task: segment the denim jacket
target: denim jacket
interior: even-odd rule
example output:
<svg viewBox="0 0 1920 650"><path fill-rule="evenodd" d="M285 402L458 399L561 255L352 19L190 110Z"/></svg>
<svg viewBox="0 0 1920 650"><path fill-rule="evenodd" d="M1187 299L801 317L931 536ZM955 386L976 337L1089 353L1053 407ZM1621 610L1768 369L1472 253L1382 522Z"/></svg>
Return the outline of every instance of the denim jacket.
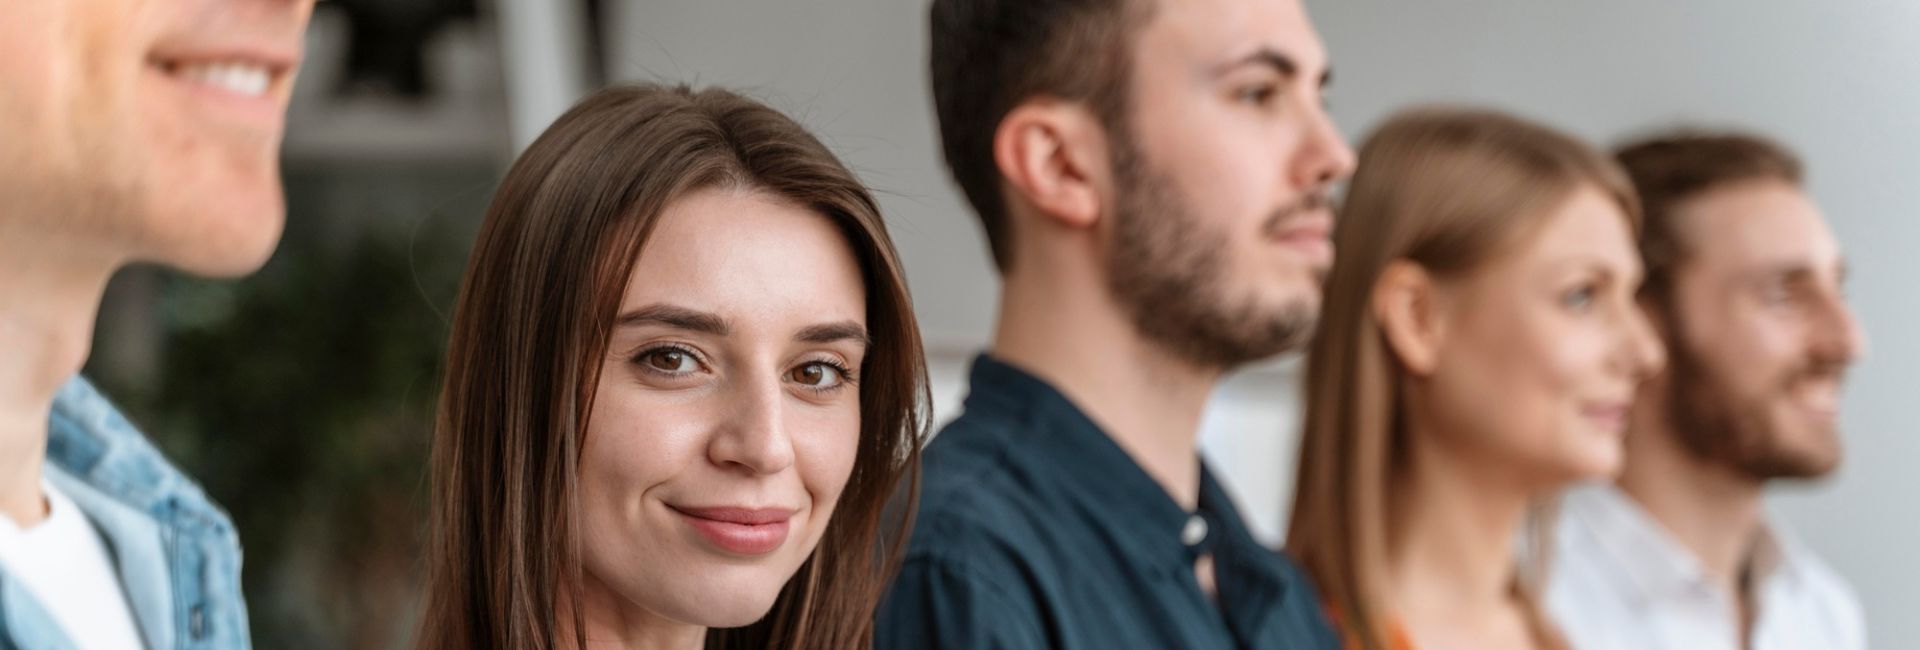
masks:
<svg viewBox="0 0 1920 650"><path fill-rule="evenodd" d="M237 535L227 515L209 500L200 487L170 464L157 449L84 379L74 378L58 392L51 411L45 477L81 508L106 542L148 650L221 650L250 647L247 617L239 580L241 559ZM64 650L74 646L50 615L17 580L0 569L0 650Z"/></svg>

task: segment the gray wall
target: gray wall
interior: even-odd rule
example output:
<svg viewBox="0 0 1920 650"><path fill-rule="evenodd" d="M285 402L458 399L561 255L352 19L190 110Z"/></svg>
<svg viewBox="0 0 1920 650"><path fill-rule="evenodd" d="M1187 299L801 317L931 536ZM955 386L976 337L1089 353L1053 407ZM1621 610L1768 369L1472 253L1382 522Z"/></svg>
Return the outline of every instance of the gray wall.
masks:
<svg viewBox="0 0 1920 650"><path fill-rule="evenodd" d="M807 124L878 192L893 235L903 252L918 310L929 343L941 349L969 347L985 340L990 328L996 287L984 243L962 199L949 183L939 156L924 68L924 4L907 0L637 2L615 3L605 24L612 60L608 73L616 79L680 81L736 87L767 101Z"/></svg>
<svg viewBox="0 0 1920 650"><path fill-rule="evenodd" d="M1438 100L1486 103L1543 119L1604 142L1651 127L1683 123L1744 126L1764 130L1801 150L1812 168L1812 191L1830 214L1855 267L1852 294L1872 347L1855 373L1844 413L1852 455L1840 476L1825 485L1784 490L1775 509L1860 589L1876 646L1903 647L1920 642L1920 620L1904 615L1920 585L1920 524L1911 498L1920 494L1920 473L1907 469L1920 452L1905 409L1914 402L1913 368L1920 367L1920 341L1901 334L1920 330L1920 302L1906 283L1920 274L1920 257L1907 252L1920 230L1908 212L1915 183L1903 181L1920 169L1920 3L1865 0L1850 2L1699 0L1681 4L1656 0L1391 2L1384 0L1307 0L1338 69L1332 112L1352 138L1406 103ZM879 191L904 257L934 358L940 416L952 415L967 351L986 341L996 288L978 232L939 162L924 76L924 2L900 0L714 1L620 3L608 24L615 78L676 80L743 87L797 116L815 130ZM1280 364L1237 378L1220 392L1202 438L1265 536L1277 536L1286 504L1295 408L1291 366Z"/></svg>

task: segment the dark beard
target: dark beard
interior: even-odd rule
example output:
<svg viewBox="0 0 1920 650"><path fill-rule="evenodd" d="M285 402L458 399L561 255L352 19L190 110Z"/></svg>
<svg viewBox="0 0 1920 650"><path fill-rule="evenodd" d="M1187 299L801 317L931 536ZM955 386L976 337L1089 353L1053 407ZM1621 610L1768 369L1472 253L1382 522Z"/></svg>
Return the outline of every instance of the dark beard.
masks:
<svg viewBox="0 0 1920 650"><path fill-rule="evenodd" d="M1225 370L1295 349L1311 336L1318 314L1313 303L1297 303L1274 307L1262 305L1252 298L1237 301L1226 294L1229 234L1208 229L1189 216L1171 180L1151 169L1123 137L1114 137L1113 167L1116 182L1115 241L1106 269L1109 289L1141 334L1169 352L1200 367ZM1274 228L1295 211L1325 206L1325 193L1315 193L1294 206L1275 214L1267 223Z"/></svg>
<svg viewBox="0 0 1920 650"><path fill-rule="evenodd" d="M1752 400L1741 400L1686 343L1670 340L1668 372L1668 407L1670 420L1682 445L1697 458L1724 465L1760 483L1777 478L1798 479L1818 478L1833 471L1841 454L1798 449L1785 442L1787 435L1768 415L1764 399L1777 398L1778 392ZM1810 361L1776 384L1777 391L1784 391L1807 379L1842 372L1836 365ZM1677 327L1668 331L1682 332Z"/></svg>

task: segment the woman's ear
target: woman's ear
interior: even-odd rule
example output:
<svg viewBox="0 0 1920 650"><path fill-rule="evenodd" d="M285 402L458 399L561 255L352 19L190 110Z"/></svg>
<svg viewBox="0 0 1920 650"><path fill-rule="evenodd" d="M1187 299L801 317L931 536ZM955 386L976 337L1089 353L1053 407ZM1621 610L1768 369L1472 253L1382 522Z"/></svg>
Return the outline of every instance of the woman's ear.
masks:
<svg viewBox="0 0 1920 650"><path fill-rule="evenodd" d="M1374 286L1371 298L1371 309L1395 358L1413 375L1421 377L1431 375L1437 367L1440 348L1444 344L1445 331L1439 287L1433 275L1418 264L1404 260L1395 260L1383 270Z"/></svg>
<svg viewBox="0 0 1920 650"><path fill-rule="evenodd" d="M1049 221L1068 228L1084 228L1094 226L1102 212L1102 190L1110 185L1104 130L1095 116L1081 104L1052 100L1033 100L1012 109L996 128L992 145L994 158L1011 200L1024 202Z"/></svg>

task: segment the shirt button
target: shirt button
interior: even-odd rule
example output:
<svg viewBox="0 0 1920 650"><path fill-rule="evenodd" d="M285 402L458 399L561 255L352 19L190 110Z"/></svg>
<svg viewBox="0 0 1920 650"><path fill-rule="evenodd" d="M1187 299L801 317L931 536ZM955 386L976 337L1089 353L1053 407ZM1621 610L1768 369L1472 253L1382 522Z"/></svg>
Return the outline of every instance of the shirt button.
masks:
<svg viewBox="0 0 1920 650"><path fill-rule="evenodd" d="M196 640L204 638L206 632L205 627L205 623L204 606L196 605L191 610L189 620L189 629L191 637Z"/></svg>
<svg viewBox="0 0 1920 650"><path fill-rule="evenodd" d="M1203 516L1196 514L1190 517L1183 529L1181 536L1183 544L1190 547L1199 545L1206 539L1209 528Z"/></svg>

